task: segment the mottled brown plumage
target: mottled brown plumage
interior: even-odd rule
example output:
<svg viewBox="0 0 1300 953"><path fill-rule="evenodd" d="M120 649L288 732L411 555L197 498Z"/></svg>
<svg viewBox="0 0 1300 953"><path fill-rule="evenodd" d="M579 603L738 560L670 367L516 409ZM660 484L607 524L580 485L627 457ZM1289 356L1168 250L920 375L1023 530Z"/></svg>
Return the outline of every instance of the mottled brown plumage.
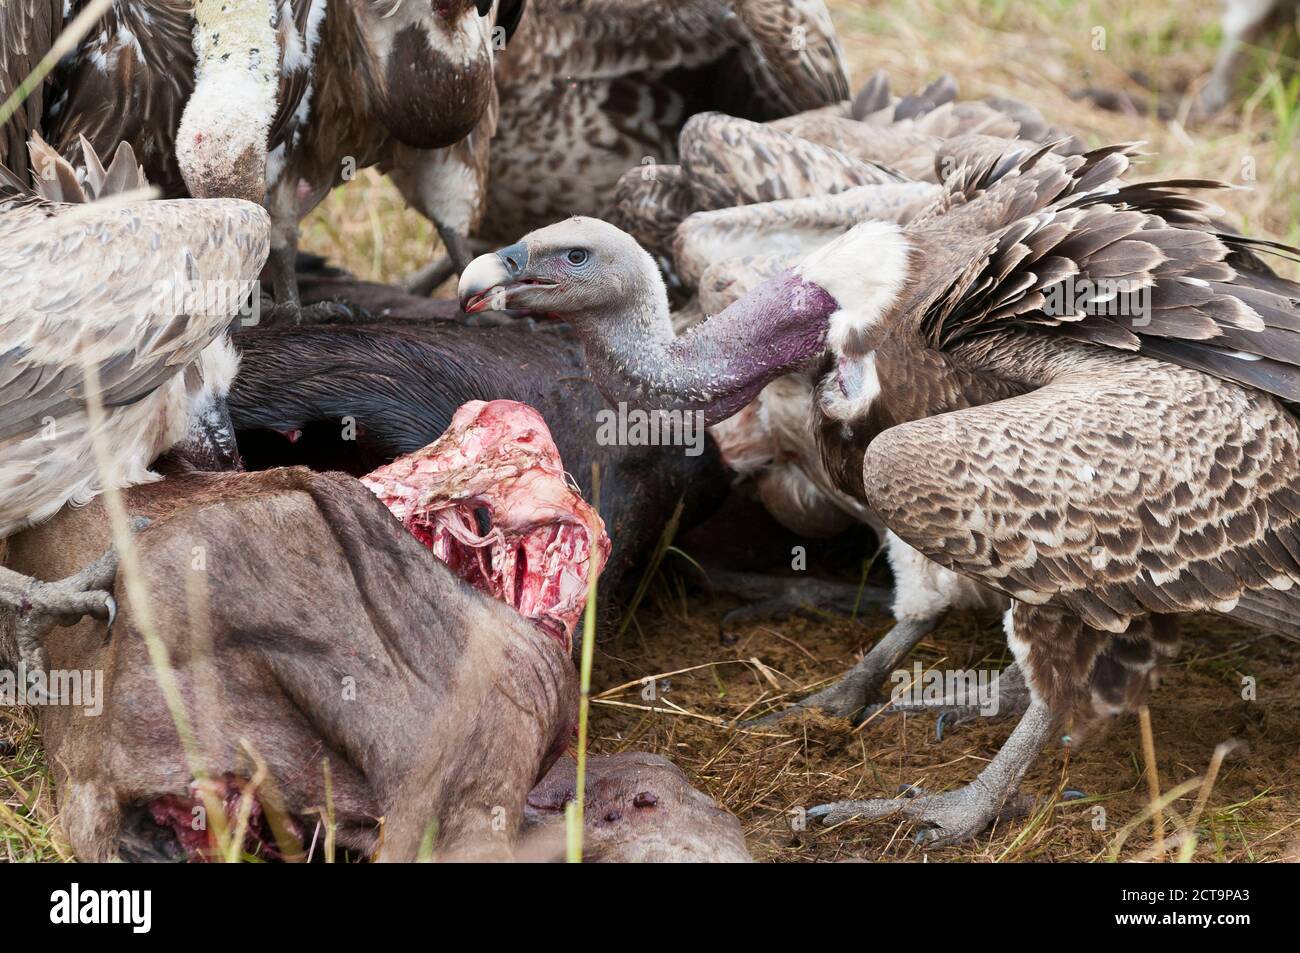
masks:
<svg viewBox="0 0 1300 953"><path fill-rule="evenodd" d="M906 283L893 301L855 315L827 363L818 402L824 457L840 488L870 504L893 534L925 556L1014 600L1007 636L1031 691L1031 707L1003 763L983 784L993 800L968 788L957 811L951 798L912 809L949 839L975 834L1012 790L1054 726L1073 718L1076 733L1094 719L1145 701L1162 659L1176 648L1173 618L1192 611L1234 613L1287 636L1300 632L1300 426L1285 402L1300 394L1300 288L1267 272L1254 251L1280 247L1223 233L1189 191L1203 182L1122 183L1132 149L1121 145L1065 160L1042 151L997 156L976 148L947 185L947 196L897 234L910 247ZM828 819L890 810L875 801L827 807ZM1120 300L1098 291L1104 281L1120 281Z"/></svg>
<svg viewBox="0 0 1300 953"><path fill-rule="evenodd" d="M9 0L0 5L0 103L6 102L35 68L51 47L63 21L63 0ZM6 167L23 183L28 182L27 144L33 133L40 133L46 110L45 95L38 90L21 103L0 131L0 167Z"/></svg>
<svg viewBox="0 0 1300 953"><path fill-rule="evenodd" d="M496 124L492 22L469 0L432 5L406 4L383 9L361 0L266 0L268 51L241 34L222 31L220 22L197 26L190 1L143 5L118 0L4 133L2 164L38 125L61 155L76 160L81 135L105 155L121 141L131 142L150 180L168 196L264 193L273 218L273 287L287 314L298 314L292 267L299 220L333 188L370 164L391 172L407 200L437 224L446 244L464 258L460 243L483 215L488 143ZM14 32L6 31L0 77L11 87L49 47L63 23L63 6L23 3L4 7ZM196 47L219 62L229 54L276 64L263 104L242 103L243 90L196 88ZM233 117L264 109L262 154L224 158L218 150ZM192 172L177 160L200 154L204 181L186 181ZM246 182L248 175L224 174L227 169L255 169L259 181ZM25 156L13 170L21 183L28 179ZM506 19L518 15L520 1L504 3ZM241 13L256 16L259 0L246 1ZM71 5L70 17L85 4Z"/></svg>
<svg viewBox="0 0 1300 953"><path fill-rule="evenodd" d="M464 263L463 239L476 228L484 210L488 142L496 131L498 101L492 69L497 46L492 20L479 15L470 0L454 0L444 17L418 5L395 6L392 18L362 3L331 5L323 23L313 77L312 120L287 152L270 185L268 205L276 222L271 256L276 264L277 301L297 295L291 279L297 240L297 221L323 199L330 189L351 179L359 168L375 165L392 176L406 200L433 222L458 265Z"/></svg>
<svg viewBox="0 0 1300 953"><path fill-rule="evenodd" d="M629 167L675 165L681 126L694 114L712 109L761 121L839 102L848 97L847 77L836 36L822 0L669 0L532 0L517 36L498 66L503 118L492 151L492 191L483 237L500 242L569 214L604 215L614 197L619 180Z"/></svg>

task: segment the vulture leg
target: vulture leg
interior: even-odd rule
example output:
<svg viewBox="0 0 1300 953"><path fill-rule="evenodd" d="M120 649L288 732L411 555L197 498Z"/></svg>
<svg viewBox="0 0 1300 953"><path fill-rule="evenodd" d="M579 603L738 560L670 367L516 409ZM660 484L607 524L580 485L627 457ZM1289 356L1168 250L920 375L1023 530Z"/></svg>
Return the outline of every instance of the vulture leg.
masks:
<svg viewBox="0 0 1300 953"><path fill-rule="evenodd" d="M434 219L434 224L446 251L455 274L462 273L471 260L476 256L468 237L438 219Z"/></svg>
<svg viewBox="0 0 1300 953"><path fill-rule="evenodd" d="M408 277L402 284L403 288L411 294L423 297L427 296L461 270L451 255L444 255Z"/></svg>
<svg viewBox="0 0 1300 953"><path fill-rule="evenodd" d="M820 817L826 826L855 817L882 818L897 815L916 820L926 826L917 836L917 841L932 847L965 841L977 835L996 819L1020 816L1025 810L1024 799L1015 797L1019 784L1050 738L1055 720L1044 702L1034 701L1000 751L971 784L953 791L919 797L836 802L811 808L808 816Z"/></svg>
<svg viewBox="0 0 1300 953"><path fill-rule="evenodd" d="M297 225L293 223L283 226L278 220L273 227L271 247L266 268L270 272L272 295L269 304L264 297L259 323L264 326L361 321L367 320L370 316L361 309L340 301L321 301L305 306L301 302L296 274L298 235Z"/></svg>
<svg viewBox="0 0 1300 953"><path fill-rule="evenodd" d="M370 317L365 311L343 301L321 301L308 305L303 305L300 300L295 271L296 247L283 250L273 249L268 264L272 272L273 297L269 303L264 299L259 323L267 327L321 323L366 321Z"/></svg>
<svg viewBox="0 0 1300 953"><path fill-rule="evenodd" d="M708 580L713 592L721 592L747 600L750 604L727 612L720 624L720 636L725 643L734 642L734 630L739 626L759 621L780 621L795 615L837 614L852 617L861 609L886 607L893 597L890 591L877 587L810 578L775 577L759 574L709 569Z"/></svg>
<svg viewBox="0 0 1300 953"><path fill-rule="evenodd" d="M457 233L449 231L445 233L439 225L439 233L449 253L442 256L423 268L407 277L402 283L402 287L411 294L426 297L453 276L460 273L471 258L477 254L491 249L487 244L461 236Z"/></svg>
<svg viewBox="0 0 1300 953"><path fill-rule="evenodd" d="M93 563L75 574L54 582L46 582L0 567L0 604L12 608L15 619L15 638L21 659L28 672L47 672L47 655L42 641L54 627L74 625L87 615L112 623L116 613L116 603L111 593L119 559L115 550L109 549Z"/></svg>
<svg viewBox="0 0 1300 953"><path fill-rule="evenodd" d="M29 672L47 672L47 655L42 641L54 627L74 625L87 615L106 622L110 630L117 614L117 604L111 593L118 570L118 553L111 546L95 561L76 573L54 582L46 582L0 566L0 605L11 607L15 618L15 641L22 661ZM148 518L136 517L130 523L130 532L138 532L150 524Z"/></svg>
<svg viewBox="0 0 1300 953"><path fill-rule="evenodd" d="M968 723L982 717L996 719L1025 714L1032 700L1019 664L1013 663L1000 673L995 682L990 701L992 708L949 694L939 703L909 700L900 697L883 704L864 710L861 721L866 721L880 713L884 715L903 714L933 714L936 719L935 731L936 739L941 741L946 728Z"/></svg>
<svg viewBox="0 0 1300 953"><path fill-rule="evenodd" d="M880 691L892 672L922 639L936 629L944 616L940 614L933 617L901 620L852 668L833 684L806 698L789 708L757 719L753 724L767 724L781 719L794 712L811 709L819 709L838 717L853 719L867 709L869 699Z"/></svg>

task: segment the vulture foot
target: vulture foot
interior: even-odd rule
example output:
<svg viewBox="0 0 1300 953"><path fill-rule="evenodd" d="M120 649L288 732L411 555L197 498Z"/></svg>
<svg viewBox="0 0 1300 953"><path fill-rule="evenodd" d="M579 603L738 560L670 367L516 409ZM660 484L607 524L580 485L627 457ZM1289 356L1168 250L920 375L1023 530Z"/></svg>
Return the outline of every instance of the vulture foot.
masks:
<svg viewBox="0 0 1300 953"><path fill-rule="evenodd" d="M901 697L884 704L874 705L864 710L861 721L866 721L879 715L910 714L933 714L936 718L935 729L936 741L942 741L945 730L981 718L997 719L1022 714L1029 708L1030 694L1017 663L1012 663L994 680L988 697L974 702L949 694L937 702L908 699Z"/></svg>
<svg viewBox="0 0 1300 953"><path fill-rule="evenodd" d="M939 794L886 799L840 801L808 809L808 816L820 818L828 826L857 817L871 819L899 816L917 821L922 827L915 840L925 846L946 846L974 838L997 819L1009 820L1027 814L1033 799L1017 796L1019 784L1051 735L1053 720L1045 704L1034 702L1030 707L1004 746L972 783L956 790Z"/></svg>
<svg viewBox="0 0 1300 953"><path fill-rule="evenodd" d="M21 660L29 673L47 673L48 657L43 642L50 631L57 627L74 625L87 615L107 622L111 628L116 615L117 605L111 592L117 572L118 558L116 551L110 548L93 563L75 574L54 582L46 582L0 568L0 602L13 609L15 620L15 639ZM58 701L46 691L45 701Z"/></svg>
<svg viewBox="0 0 1300 953"><path fill-rule="evenodd" d="M269 327L311 324L349 323L369 321L371 317L365 309L340 301L321 301L308 305L303 305L292 302L284 302L263 306L260 324Z"/></svg>
<svg viewBox="0 0 1300 953"><path fill-rule="evenodd" d="M757 622L783 620L795 615L813 616L830 614L855 618L860 610L887 606L892 598L890 591L877 587L810 578L796 578L710 569L707 574L711 589L747 600L750 604L726 613L720 624L720 639L725 645L736 642L735 627Z"/></svg>
<svg viewBox="0 0 1300 953"><path fill-rule="evenodd" d="M870 700L879 693L900 661L927 635L938 626L941 616L928 619L915 619L900 621L851 669L833 684L804 699L787 709L764 716L749 723L753 725L770 724L798 711L815 709L859 723L880 706L870 707Z"/></svg>

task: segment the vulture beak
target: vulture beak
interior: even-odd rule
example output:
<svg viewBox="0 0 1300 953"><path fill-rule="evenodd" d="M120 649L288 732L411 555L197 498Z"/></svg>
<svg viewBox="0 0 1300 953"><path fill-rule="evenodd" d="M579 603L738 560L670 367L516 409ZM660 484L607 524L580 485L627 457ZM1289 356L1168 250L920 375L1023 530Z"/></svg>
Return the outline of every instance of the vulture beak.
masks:
<svg viewBox="0 0 1300 953"><path fill-rule="evenodd" d="M462 273L458 291L462 309L467 315L489 310L501 311L510 308L510 294L530 287L553 287L555 282L528 274L529 250L526 243L521 242L474 259Z"/></svg>
<svg viewBox="0 0 1300 953"><path fill-rule="evenodd" d="M243 462L238 450L234 429L225 400L221 398L201 413L191 416L185 437L172 448L172 454L195 470L211 472L243 469Z"/></svg>

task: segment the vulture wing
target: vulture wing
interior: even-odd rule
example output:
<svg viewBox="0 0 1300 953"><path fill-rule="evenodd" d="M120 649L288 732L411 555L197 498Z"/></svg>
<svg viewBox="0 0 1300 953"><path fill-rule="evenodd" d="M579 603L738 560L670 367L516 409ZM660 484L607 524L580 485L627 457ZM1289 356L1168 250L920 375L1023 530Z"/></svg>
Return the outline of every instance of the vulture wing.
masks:
<svg viewBox="0 0 1300 953"><path fill-rule="evenodd" d="M192 38L192 3L187 0L160 0L146 4L117 0L60 71L67 93L58 114L49 125L46 138L65 158L76 155L80 136L84 135L100 155L113 155L119 142L132 142L151 182L170 196L185 195L184 184L174 158L174 134L193 87L195 60ZM73 3L74 12L85 3Z"/></svg>
<svg viewBox="0 0 1300 953"><path fill-rule="evenodd" d="M753 80L757 110L753 114L773 118L848 100L851 95L844 55L824 0L734 0L732 5L750 38L743 57Z"/></svg>
<svg viewBox="0 0 1300 953"><path fill-rule="evenodd" d="M313 73L315 52L326 7L326 0L279 0L280 17L277 31L281 58L281 80L277 99L278 107L268 131L268 150L289 143L295 128L304 117L300 115Z"/></svg>
<svg viewBox="0 0 1300 953"><path fill-rule="evenodd" d="M1288 601L1291 635L1300 628L1300 507L1300 427L1286 409L1263 394L1223 386L1208 376L1126 355L1092 351L1070 372L1029 394L889 428L869 444L863 466L867 498L890 529L929 558L1026 603L1066 606L1092 627L1116 633L1142 613L1229 612L1253 592Z"/></svg>
<svg viewBox="0 0 1300 953"><path fill-rule="evenodd" d="M697 67L710 62L735 42L728 33L726 10L715 0L531 0L521 14L517 41L511 44L509 55L501 57L498 76L503 89L522 89L563 80L575 81L612 80L632 75L660 75L673 69Z"/></svg>
<svg viewBox="0 0 1300 953"><path fill-rule="evenodd" d="M940 187L923 181L860 186L835 194L792 198L697 213L689 216L677 229L673 249L673 261L685 285L695 288L704 270L720 259L779 251L797 258L812 252L832 238L862 221L875 220L907 222L912 214L930 204Z"/></svg>
<svg viewBox="0 0 1300 953"><path fill-rule="evenodd" d="M941 201L906 227L907 236L924 254L927 272L903 312L921 314L922 335L935 347L948 348L971 337L1016 326L1046 328L1073 338L1150 355L1264 390L1290 401L1300 401L1300 286L1275 276L1256 256L1257 251L1297 256L1293 249L1224 232L1213 220L1214 210L1190 194L1195 189L1223 187L1203 180L1170 180L1131 184L1119 181L1135 149L1118 145L1065 159L1046 148L1009 150L992 140L954 143L949 158L958 163Z"/></svg>
<svg viewBox="0 0 1300 953"><path fill-rule="evenodd" d="M529 0L511 56L502 58L502 86L515 87L562 78L578 81L621 78L634 75L663 76L675 70L698 68L735 51L748 78L750 109L732 109L759 118L773 118L846 100L850 94L843 56L824 0Z"/></svg>
<svg viewBox="0 0 1300 953"><path fill-rule="evenodd" d="M767 125L716 113L701 113L688 120L679 139L680 163L702 210L713 210L782 199L822 196L865 185L875 185L901 181L903 176L874 162L857 160L832 148L794 136Z"/></svg>
<svg viewBox="0 0 1300 953"><path fill-rule="evenodd" d="M0 214L0 444L35 433L50 420L80 410L84 404L83 360L97 363L105 405L120 407L142 398L188 367L198 354L231 325L243 298L260 272L269 251L269 218L261 207L237 200L185 200L75 206L30 203Z"/></svg>
<svg viewBox="0 0 1300 953"><path fill-rule="evenodd" d="M683 220L697 210L697 203L689 181L679 165L659 164L630 168L618 181L613 202L606 219L634 237L640 245L653 253L666 256L671 254L674 233Z"/></svg>

